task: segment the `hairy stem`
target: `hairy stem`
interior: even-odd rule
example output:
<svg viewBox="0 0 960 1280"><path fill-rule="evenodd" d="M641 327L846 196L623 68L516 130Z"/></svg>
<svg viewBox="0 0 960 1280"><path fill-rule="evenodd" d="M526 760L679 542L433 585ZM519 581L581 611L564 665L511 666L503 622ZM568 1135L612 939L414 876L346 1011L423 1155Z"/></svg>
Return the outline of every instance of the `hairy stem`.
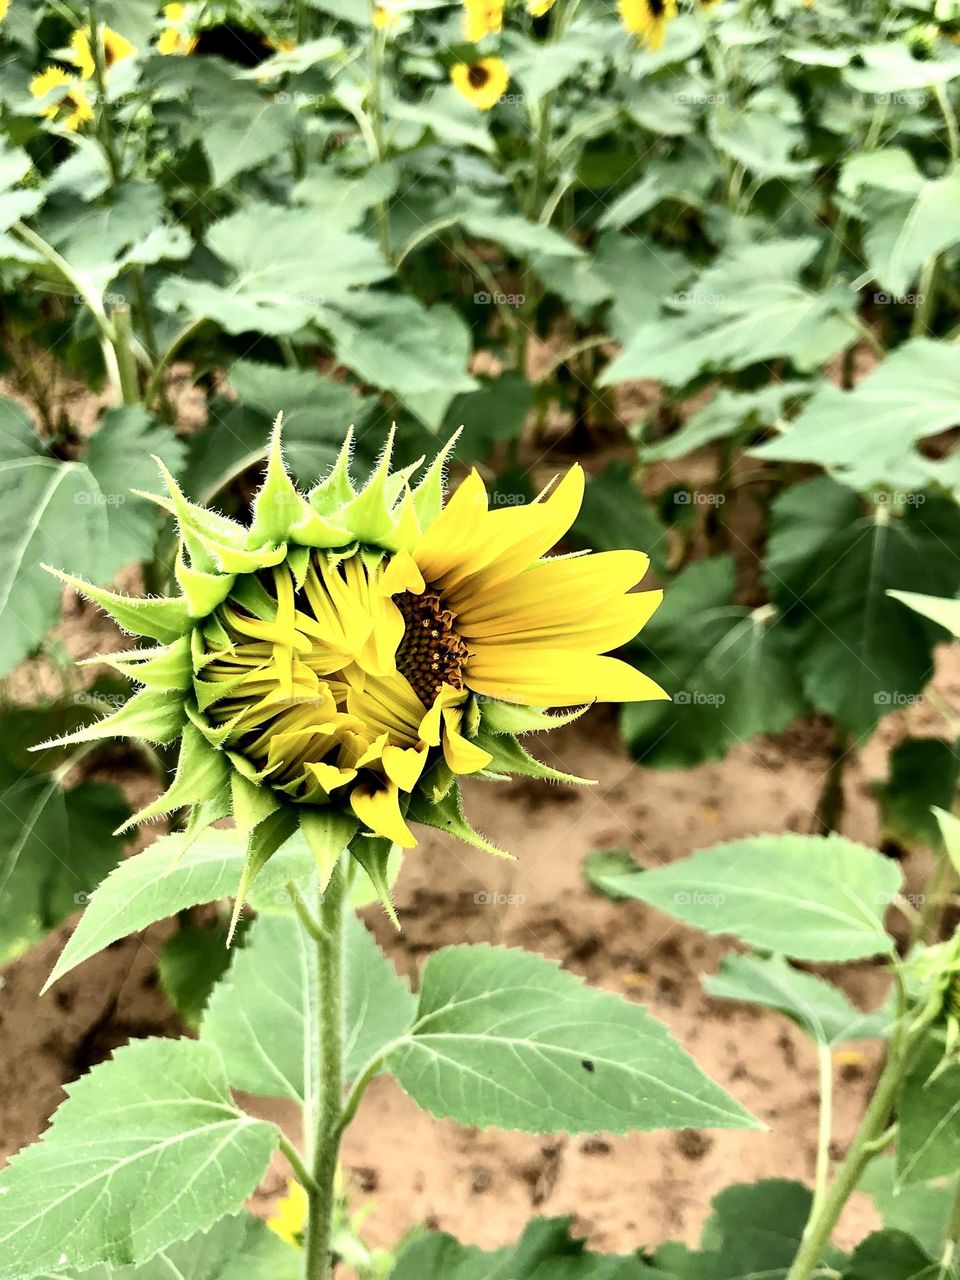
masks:
<svg viewBox="0 0 960 1280"><path fill-rule="evenodd" d="M830 1147L832 1132L833 1096L833 1065L831 1049L826 1042L818 1042L818 1055L820 1106L814 1196L812 1213L816 1212L826 1196L830 1169Z"/></svg>
<svg viewBox="0 0 960 1280"><path fill-rule="evenodd" d="M307 1187L309 1213L304 1242L304 1280L328 1280L331 1275L331 1236L335 1197L335 1177L338 1157L344 1089L343 1067L344 925L348 878L348 859L345 854L340 860L318 905L319 936L309 933L310 940L316 950L318 983L316 1027L319 1035L316 1128L308 1160L313 1185Z"/></svg>

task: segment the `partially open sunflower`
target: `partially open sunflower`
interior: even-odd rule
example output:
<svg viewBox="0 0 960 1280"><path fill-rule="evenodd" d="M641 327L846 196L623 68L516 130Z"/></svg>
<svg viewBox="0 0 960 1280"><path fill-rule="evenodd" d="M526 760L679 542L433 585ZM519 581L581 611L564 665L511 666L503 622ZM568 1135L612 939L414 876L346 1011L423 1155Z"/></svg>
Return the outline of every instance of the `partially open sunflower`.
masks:
<svg viewBox="0 0 960 1280"><path fill-rule="evenodd" d="M249 527L188 501L161 463L169 496L146 495L178 519L177 597L135 599L58 575L103 608L126 630L157 644L99 658L143 686L118 712L60 742L130 735L164 745L180 739L179 765L168 791L130 820L137 823L189 806L188 839L229 813L249 839L246 881L300 827L327 875L347 843L374 879L390 844L415 847L411 822L437 827L491 852L501 852L474 831L463 817L456 780L465 774L497 779L516 773L577 782L527 755L514 735L563 723L592 701L636 701L667 696L647 675L604 653L633 638L658 606L662 592L631 593L649 565L638 550L544 559L578 514L584 477L577 465L529 505L490 510L484 484L474 470L443 506L443 471L449 445L414 485L416 467L392 472L390 442L369 481L358 492L350 478L350 436L331 472L306 495L298 490L282 465L279 420ZM554 708L576 708L565 715L547 714Z"/></svg>

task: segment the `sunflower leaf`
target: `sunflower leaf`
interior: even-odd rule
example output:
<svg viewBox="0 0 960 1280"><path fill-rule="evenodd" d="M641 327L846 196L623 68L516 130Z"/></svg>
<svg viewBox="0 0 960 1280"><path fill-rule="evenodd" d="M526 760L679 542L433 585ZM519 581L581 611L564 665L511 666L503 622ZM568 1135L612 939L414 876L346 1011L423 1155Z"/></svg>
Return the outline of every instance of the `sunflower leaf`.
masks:
<svg viewBox="0 0 960 1280"><path fill-rule="evenodd" d="M429 956L423 971L416 1024L387 1059L387 1068L416 1102L437 1117L450 1117L462 1123L532 1132L624 1132L662 1128L750 1128L758 1124L736 1101L708 1079L661 1025L637 1005L592 988L541 956L517 950L483 945L448 947Z"/></svg>

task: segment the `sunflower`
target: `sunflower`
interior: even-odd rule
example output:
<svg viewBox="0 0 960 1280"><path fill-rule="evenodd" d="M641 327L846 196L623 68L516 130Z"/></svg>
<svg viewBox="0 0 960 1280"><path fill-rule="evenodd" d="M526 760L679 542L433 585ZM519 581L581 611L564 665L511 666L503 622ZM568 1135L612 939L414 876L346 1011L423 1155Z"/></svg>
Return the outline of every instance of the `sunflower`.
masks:
<svg viewBox="0 0 960 1280"><path fill-rule="evenodd" d="M618 0L618 6L624 25L629 32L636 35L649 50L654 52L660 49L664 42L667 23L677 16L677 7L676 0Z"/></svg>
<svg viewBox="0 0 960 1280"><path fill-rule="evenodd" d="M161 30L157 40L157 50L159 54L167 56L174 55L189 55L195 48L198 38L189 30L186 6L181 3L171 3L164 6L162 13L165 25Z"/></svg>
<svg viewBox="0 0 960 1280"><path fill-rule="evenodd" d="M503 26L504 0L464 0L465 37L467 41L476 42L482 39L487 35L500 33Z"/></svg>
<svg viewBox="0 0 960 1280"><path fill-rule="evenodd" d="M94 117L90 101L80 83L60 67L50 66L34 76L30 83L30 94L37 99L44 99L56 90L65 89L54 102L40 110L40 115L52 121L63 115L64 128L74 132Z"/></svg>
<svg viewBox="0 0 960 1280"><path fill-rule="evenodd" d="M527 0L527 12L534 18L542 17L551 10L557 0Z"/></svg>
<svg viewBox="0 0 960 1280"><path fill-rule="evenodd" d="M96 72L95 60L90 37L90 28L75 30L70 40L71 54L70 59L77 68L81 79L87 80L94 79ZM121 61L136 54L137 50L127 39L106 25L101 24L100 30L103 64L105 71Z"/></svg>
<svg viewBox="0 0 960 1280"><path fill-rule="evenodd" d="M309 1207L307 1193L298 1182L292 1181L289 1185L288 1193L277 1203L275 1211L265 1224L286 1243L296 1248L302 1248L305 1229L307 1224Z"/></svg>
<svg viewBox="0 0 960 1280"><path fill-rule="evenodd" d="M350 845L370 874L371 849L416 846L410 821L438 827L482 848L498 853L462 816L456 780L466 774L494 778L514 773L579 782L540 763L523 750L513 735L565 722L550 709L666 697L652 679L605 652L632 639L659 605L661 592L632 593L649 560L636 550L544 559L577 517L585 483L577 465L528 506L490 510L483 482L473 470L443 507L442 478L447 447L416 486L410 486L410 471L390 471L390 443L368 484L357 493L349 477L350 436L333 470L307 496L298 491L284 469L278 427L250 528L187 501L166 471L168 495L153 499L179 520L180 544L176 571L181 597L134 601L60 575L107 610L126 629L162 643L104 659L144 688L116 714L69 737L70 742L131 734L162 743L181 737L180 764L169 790L132 821L144 821L190 804L188 838L230 811L250 840L248 863L254 871L300 826L315 849L332 840L337 855L355 834L374 839Z"/></svg>
<svg viewBox="0 0 960 1280"><path fill-rule="evenodd" d="M491 110L504 94L509 84L509 72L507 66L500 58L491 56L468 63L455 64L451 70L451 79L457 91L473 105L482 110Z"/></svg>

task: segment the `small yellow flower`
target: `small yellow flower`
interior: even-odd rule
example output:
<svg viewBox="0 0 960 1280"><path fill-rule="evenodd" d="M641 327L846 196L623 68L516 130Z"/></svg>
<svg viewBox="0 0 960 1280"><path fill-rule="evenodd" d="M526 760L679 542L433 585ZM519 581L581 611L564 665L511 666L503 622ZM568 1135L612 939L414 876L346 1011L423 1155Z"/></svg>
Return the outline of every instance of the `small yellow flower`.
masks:
<svg viewBox="0 0 960 1280"><path fill-rule="evenodd" d="M527 10L530 15L535 18L543 16L552 8L557 0L527 0Z"/></svg>
<svg viewBox="0 0 960 1280"><path fill-rule="evenodd" d="M2 21L6 16L9 10L10 0L0 0L0 21Z"/></svg>
<svg viewBox="0 0 960 1280"><path fill-rule="evenodd" d="M176 55L189 55L196 47L197 37L187 29L186 23L187 15L186 6L180 2L165 5L162 12L166 25L160 32L156 45L158 53L165 56Z"/></svg>
<svg viewBox="0 0 960 1280"><path fill-rule="evenodd" d="M81 78L87 80L94 78L96 70L89 28L75 31L70 40L72 52L71 60L77 68ZM109 70L113 65L137 53L136 48L125 37L103 24L100 29L102 44L104 69Z"/></svg>
<svg viewBox="0 0 960 1280"><path fill-rule="evenodd" d="M290 1182L287 1196L277 1203L275 1213L267 1221L267 1226L278 1236L287 1243L296 1248L301 1248L308 1215L308 1198L304 1189L298 1182Z"/></svg>
<svg viewBox="0 0 960 1280"><path fill-rule="evenodd" d="M471 42L479 41L489 34L498 34L503 28L504 0L464 0L465 38Z"/></svg>
<svg viewBox="0 0 960 1280"><path fill-rule="evenodd" d="M451 79L458 92L478 109L486 111L492 109L503 95L509 84L509 72L505 63L499 57L486 57L470 63L458 63L451 68Z"/></svg>
<svg viewBox="0 0 960 1280"><path fill-rule="evenodd" d="M621 17L627 30L638 37L643 44L651 51L657 51L663 46L667 23L677 16L677 0L618 0L618 6Z"/></svg>
<svg viewBox="0 0 960 1280"><path fill-rule="evenodd" d="M55 90L62 88L67 89L58 100L43 108L40 113L46 119L55 120L64 112L62 124L70 131L75 131L93 118L92 106L80 83L60 67L50 66L33 77L30 84L30 94L37 99L42 99Z"/></svg>
<svg viewBox="0 0 960 1280"><path fill-rule="evenodd" d="M372 15L372 24L375 30L384 30L392 28L397 24L400 14L399 8L388 0L374 4Z"/></svg>

